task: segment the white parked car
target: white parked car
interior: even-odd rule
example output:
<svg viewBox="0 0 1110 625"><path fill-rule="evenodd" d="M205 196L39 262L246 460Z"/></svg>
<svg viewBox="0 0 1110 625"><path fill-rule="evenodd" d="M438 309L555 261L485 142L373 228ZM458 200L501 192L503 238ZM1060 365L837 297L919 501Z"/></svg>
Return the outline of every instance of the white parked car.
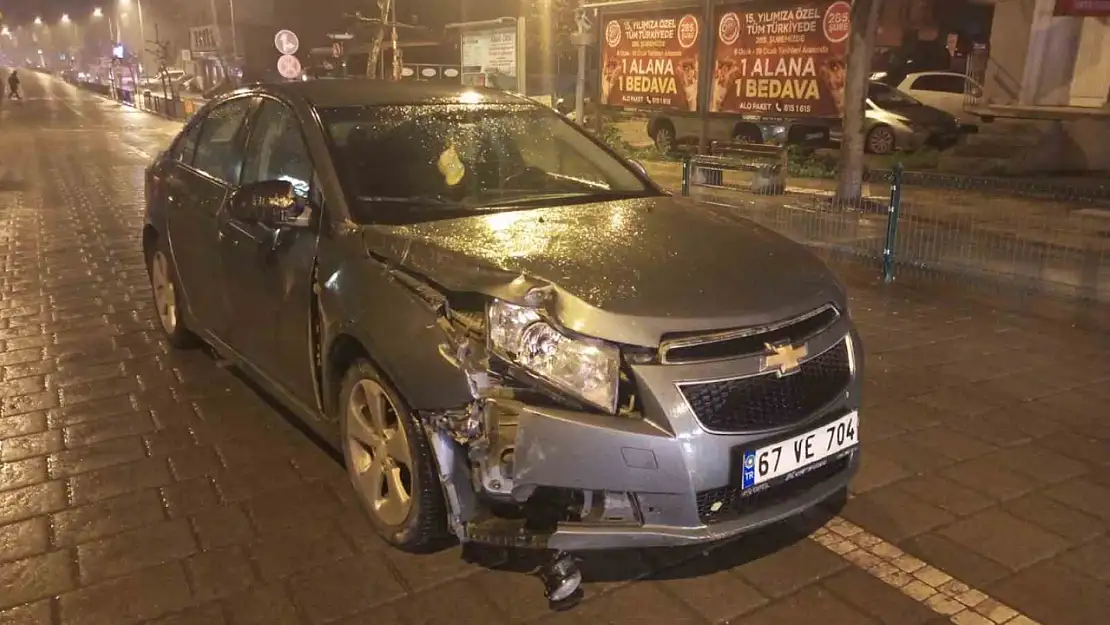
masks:
<svg viewBox="0 0 1110 625"><path fill-rule="evenodd" d="M899 90L929 106L940 109L952 115L962 124L974 124L979 121L976 116L965 111L965 93L979 98L982 94L982 86L961 73L942 71L928 71L908 74L897 86Z"/></svg>

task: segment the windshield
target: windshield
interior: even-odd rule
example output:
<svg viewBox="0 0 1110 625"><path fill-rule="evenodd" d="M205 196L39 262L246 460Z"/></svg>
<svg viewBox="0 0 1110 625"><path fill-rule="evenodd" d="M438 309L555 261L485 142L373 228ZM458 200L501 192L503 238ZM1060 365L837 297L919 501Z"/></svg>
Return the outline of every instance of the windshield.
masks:
<svg viewBox="0 0 1110 625"><path fill-rule="evenodd" d="M921 106L920 102L914 98L894 88L882 83L876 82L870 82L869 87L868 98L873 102L875 106L881 109L890 109L907 108Z"/></svg>
<svg viewBox="0 0 1110 625"><path fill-rule="evenodd" d="M369 219L376 205L393 203L425 208L434 207L467 210L514 208L657 194L623 163L552 111L529 105L482 105L432 104L424 105L343 107L320 111L345 188L355 199L355 219Z"/></svg>

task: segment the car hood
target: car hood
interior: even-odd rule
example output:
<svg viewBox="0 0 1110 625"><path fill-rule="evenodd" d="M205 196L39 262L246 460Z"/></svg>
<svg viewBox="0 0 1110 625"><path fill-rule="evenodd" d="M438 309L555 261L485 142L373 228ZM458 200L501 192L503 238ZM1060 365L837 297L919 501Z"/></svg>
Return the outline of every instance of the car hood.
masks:
<svg viewBox="0 0 1110 625"><path fill-rule="evenodd" d="M519 303L534 288L550 287L553 294L549 308L561 323L573 331L626 344L656 346L666 333L724 329L760 325L786 319L832 302L844 311L844 292L825 265L802 246L748 220L734 216L727 211L671 196L511 211L401 225L374 225L363 228L368 253L450 291L478 292Z"/></svg>

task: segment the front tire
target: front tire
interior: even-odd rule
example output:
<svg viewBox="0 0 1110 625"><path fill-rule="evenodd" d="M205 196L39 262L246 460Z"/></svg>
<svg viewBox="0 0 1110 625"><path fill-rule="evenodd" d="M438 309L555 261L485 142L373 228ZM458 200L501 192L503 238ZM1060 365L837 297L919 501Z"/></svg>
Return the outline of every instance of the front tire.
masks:
<svg viewBox="0 0 1110 625"><path fill-rule="evenodd" d="M431 551L443 544L448 535L446 525L447 510L433 454L423 429L398 393L367 360L358 360L350 368L344 378L338 406L344 459L351 483L374 528L387 542L404 551L415 552Z"/></svg>
<svg viewBox="0 0 1110 625"><path fill-rule="evenodd" d="M183 349L195 346L198 342L196 335L191 332L185 324L181 302L181 291L175 269L163 240L160 238L154 241L147 253L147 265L154 302L161 329L170 345L175 348Z"/></svg>

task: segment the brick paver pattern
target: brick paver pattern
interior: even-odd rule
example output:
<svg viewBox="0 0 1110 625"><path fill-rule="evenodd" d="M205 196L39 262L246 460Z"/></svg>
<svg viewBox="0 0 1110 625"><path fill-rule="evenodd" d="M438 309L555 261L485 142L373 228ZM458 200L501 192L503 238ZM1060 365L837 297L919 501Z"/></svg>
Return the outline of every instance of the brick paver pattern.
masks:
<svg viewBox="0 0 1110 625"><path fill-rule="evenodd" d="M374 535L354 500L340 465L237 375L201 351L170 352L157 331L140 244L144 166L175 132L177 124L114 105L53 79L25 72L25 103L3 102L0 114L0 566L0 624L125 625L136 622L225 624L424 623L813 623L884 623L899 625L945 622L947 618L807 537L829 517L821 511L713 549L628 552L584 558L586 600L569 612L550 612L526 555L472 547L414 557L388 548ZM844 267L867 352L863 468L841 517L912 556L1045 625L1092 625L1110 616L1110 364L1107 335L1021 312L1007 312L950 295L923 297L903 288L881 288Z"/></svg>

